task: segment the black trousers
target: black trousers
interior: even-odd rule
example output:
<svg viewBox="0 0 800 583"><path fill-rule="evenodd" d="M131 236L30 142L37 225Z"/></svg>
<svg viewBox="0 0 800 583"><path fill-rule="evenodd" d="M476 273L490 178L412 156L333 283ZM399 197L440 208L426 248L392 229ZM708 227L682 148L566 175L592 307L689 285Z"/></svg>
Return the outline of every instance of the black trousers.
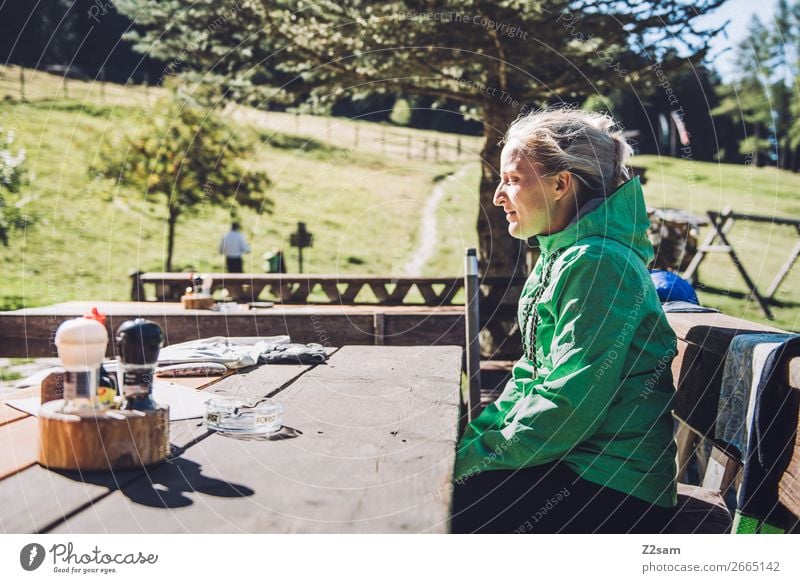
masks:
<svg viewBox="0 0 800 583"><path fill-rule="evenodd" d="M226 262L227 272L232 273L243 273L243 262L242 257L226 257Z"/></svg>
<svg viewBox="0 0 800 583"><path fill-rule="evenodd" d="M495 470L482 472L456 484L453 492L452 533L660 533L673 516L674 510L653 505L643 500L613 489L601 486L583 479L560 461L519 470Z"/></svg>

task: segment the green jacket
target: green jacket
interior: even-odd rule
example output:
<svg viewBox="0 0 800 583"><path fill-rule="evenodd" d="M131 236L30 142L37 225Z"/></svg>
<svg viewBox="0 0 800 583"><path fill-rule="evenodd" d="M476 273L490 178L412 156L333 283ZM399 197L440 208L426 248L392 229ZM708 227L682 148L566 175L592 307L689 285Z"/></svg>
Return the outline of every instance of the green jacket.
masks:
<svg viewBox="0 0 800 583"><path fill-rule="evenodd" d="M627 493L660 506L671 507L677 503L675 455L671 410L674 393L671 362L676 353L676 339L662 309L646 266L653 258L653 248L646 235L649 223L640 182L636 177L620 187L599 206L558 233L538 237L542 255L523 288L519 304L518 318L525 355L514 365L512 377L499 398L469 424L458 448L455 477L457 483L480 471L529 467L560 460L588 481Z"/></svg>

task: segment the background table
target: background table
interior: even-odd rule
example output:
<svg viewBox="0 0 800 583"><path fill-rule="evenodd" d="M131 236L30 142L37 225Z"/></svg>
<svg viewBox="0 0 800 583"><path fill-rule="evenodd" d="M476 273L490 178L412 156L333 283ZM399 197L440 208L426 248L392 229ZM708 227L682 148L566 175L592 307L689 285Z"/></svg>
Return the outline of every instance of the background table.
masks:
<svg viewBox="0 0 800 583"><path fill-rule="evenodd" d="M273 396L284 405L284 425L302 433L264 440L233 439L206 430L199 419L172 422L170 430L173 458L157 466L138 470L85 474L47 470L36 463L37 420L0 403L0 529L4 532L112 533L367 532L447 532L449 524L452 476L458 430L462 349L456 346L422 347L346 346L333 351L326 365L267 365L247 370L215 382L189 381L210 394Z"/></svg>

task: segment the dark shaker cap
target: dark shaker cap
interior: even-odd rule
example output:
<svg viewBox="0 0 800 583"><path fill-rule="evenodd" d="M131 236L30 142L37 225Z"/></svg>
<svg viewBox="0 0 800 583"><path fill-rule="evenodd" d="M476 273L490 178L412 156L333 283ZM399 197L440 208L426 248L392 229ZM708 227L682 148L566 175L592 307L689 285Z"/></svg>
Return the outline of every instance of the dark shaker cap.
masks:
<svg viewBox="0 0 800 583"><path fill-rule="evenodd" d="M123 362L133 364L151 364L157 362L159 351L164 342L164 336L160 327L157 323L141 318L124 322L118 329L116 337L119 354Z"/></svg>

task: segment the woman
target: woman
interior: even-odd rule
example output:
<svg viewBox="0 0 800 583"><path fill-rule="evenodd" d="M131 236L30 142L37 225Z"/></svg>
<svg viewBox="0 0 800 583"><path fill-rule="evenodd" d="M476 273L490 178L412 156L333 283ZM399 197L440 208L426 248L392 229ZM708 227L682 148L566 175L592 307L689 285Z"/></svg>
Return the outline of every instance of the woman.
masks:
<svg viewBox="0 0 800 583"><path fill-rule="evenodd" d="M676 338L666 320L646 267L653 258L653 248L647 237L648 220L640 183L625 166L632 150L608 116L567 109L551 109L522 116L509 126L501 158L501 180L492 202L505 210L511 236L521 239L535 237L542 253L522 291L517 314L524 352L501 396L470 423L458 447L452 522L453 532L659 532L667 524L677 500L675 454L671 405L674 393L670 364L676 352Z"/></svg>

